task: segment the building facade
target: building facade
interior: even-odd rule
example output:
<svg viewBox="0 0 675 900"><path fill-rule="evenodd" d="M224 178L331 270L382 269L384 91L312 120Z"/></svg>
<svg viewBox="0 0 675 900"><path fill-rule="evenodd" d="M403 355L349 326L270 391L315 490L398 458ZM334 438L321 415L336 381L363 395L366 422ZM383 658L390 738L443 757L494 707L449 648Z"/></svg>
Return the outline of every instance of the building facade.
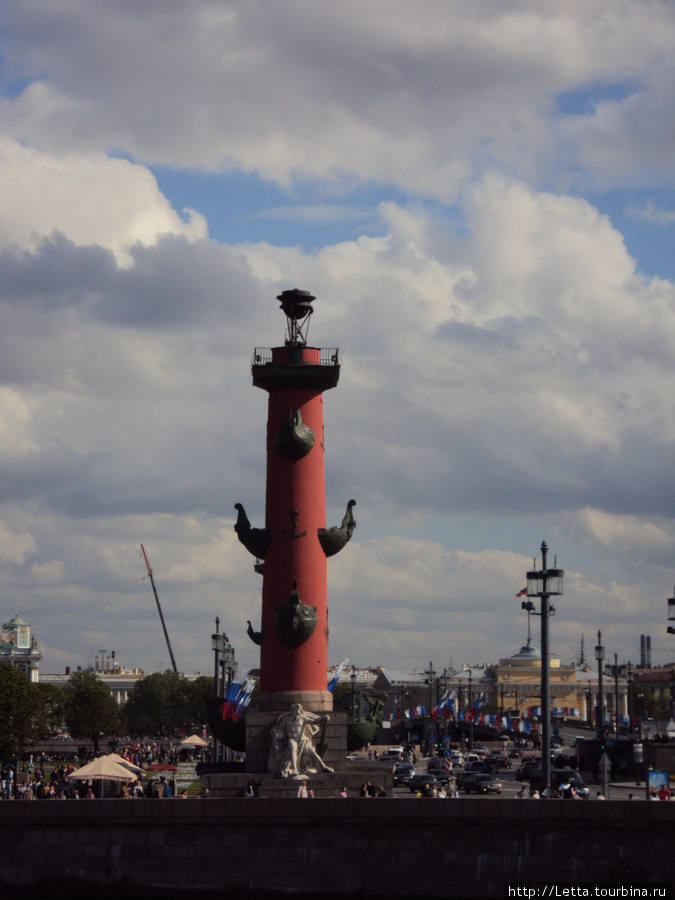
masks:
<svg viewBox="0 0 675 900"><path fill-rule="evenodd" d="M0 662L8 662L25 673L27 678L32 682L37 682L39 678L39 664L43 654L36 639L31 633L31 626L20 618L18 614L2 625L0 632Z"/></svg>

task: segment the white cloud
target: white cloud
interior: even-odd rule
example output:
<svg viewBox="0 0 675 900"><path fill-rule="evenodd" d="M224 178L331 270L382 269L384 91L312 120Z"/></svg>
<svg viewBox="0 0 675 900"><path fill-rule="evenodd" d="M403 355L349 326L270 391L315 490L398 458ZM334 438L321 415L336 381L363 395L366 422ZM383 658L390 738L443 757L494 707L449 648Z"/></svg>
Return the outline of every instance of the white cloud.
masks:
<svg viewBox="0 0 675 900"><path fill-rule="evenodd" d="M0 140L0 190L4 199L0 216L0 247L15 245L34 250L41 239L56 231L80 245L99 245L113 251L119 262L129 265L129 247L137 243L153 244L164 234L184 235L193 240L206 237L206 223L201 215L186 210L187 220L181 219L158 189L155 178L148 169L121 159L112 159L101 155L63 154L57 155L22 146L17 141Z"/></svg>
<svg viewBox="0 0 675 900"><path fill-rule="evenodd" d="M22 566L36 551L35 543L32 536L28 533L20 533L9 526L7 522L0 520L0 559L5 563L11 563L15 565Z"/></svg>
<svg viewBox="0 0 675 900"><path fill-rule="evenodd" d="M263 517L265 396L249 384L252 348L281 343L285 327L274 296L295 285L317 294L311 342L340 348L343 364L339 388L325 395L328 521L339 521L350 496L358 500L356 538L330 566L331 657L394 665L491 660L519 649L527 627L515 597L543 532L567 571L566 592L554 625L554 647L568 659L598 626L622 647L635 643L635 632L661 629L672 527L675 420L672 404L675 290L669 279L645 279L612 220L566 186L671 178L669 64L674 18L670 3L625 3L608 11L602 0L537 8L519 2L435 3L340 4L329 8L306 2L180 5L25 2L9 10L6 56L10 83L1 102L0 330L0 593L12 612L18 608L50 650L47 665L82 664L84 655L106 645L129 665L169 664L138 546L148 548L180 667L210 671L209 635L219 614L244 663L255 664L258 650L242 638L247 618L257 627L261 583L232 529L234 503L241 500L258 525ZM235 246L210 241L203 216L175 211L148 166L159 163L184 168L237 168L286 185L299 184L297 208L271 210L268 196L238 221L243 233ZM311 254L280 229L278 241L253 239L245 227L265 215L315 227ZM559 113L564 97L579 94L581 113ZM327 222L348 236L330 243L321 229ZM350 238L362 214L372 235ZM227 217L230 184L215 189ZM617 99L611 92L628 78L633 86ZM398 198L380 202L389 183Z"/></svg>
<svg viewBox="0 0 675 900"><path fill-rule="evenodd" d="M515 534L504 545L476 553L410 536L428 516L531 513L542 518L587 509L579 523L560 530L560 558L593 545L621 560L639 533L645 556L640 572L655 571L651 555L662 553L666 534L649 526L649 514L669 515L674 422L665 377L672 367L673 285L639 280L619 234L583 200L538 193L515 182L487 178L466 198L467 233L460 239L418 208L383 207L390 234L326 247L312 255L262 244L230 248L173 237L133 251L126 270L66 241L39 245L33 254L10 256L13 289L0 309L10 330L2 328L23 353L22 385L6 395L32 414L16 420L16 451L3 460L6 509L32 504L43 521L29 565L50 592L50 603L79 609L89 592L129 619L126 631L110 631L127 657L141 651L137 632L154 628L152 608L140 615L131 587L143 576L137 545L144 541L175 621L181 658L195 651L203 669L208 663L197 636L186 636L190 616L206 631L228 592L227 627L242 634L247 617L257 624L260 582L231 529L234 502L241 501L261 525L264 487L264 395L250 387L248 367L252 347L280 342L284 324L273 297L285 286L308 286L317 294L313 340L342 347L343 371L340 386L325 399L329 519L339 519L350 496L357 498L357 518L382 537L355 539L331 568L332 633L336 655L348 655L347 637L358 631L363 653L382 662L469 651L488 658L520 647L524 626L512 601L528 565ZM589 619L620 615L624 630L642 611L634 590L638 575L621 562L608 587L578 574L566 616L575 623L559 647L570 657ZM42 325L45 346L18 328L13 308ZM510 624L497 643L490 625L495 609L502 609ZM68 523L56 546L50 528L61 530ZM59 357L45 350L65 346Z"/></svg>
<svg viewBox="0 0 675 900"><path fill-rule="evenodd" d="M666 226L675 222L675 211L657 208L653 203L649 202L643 207L630 207L626 209L627 214L635 218L641 218L651 223Z"/></svg>
<svg viewBox="0 0 675 900"><path fill-rule="evenodd" d="M625 3L608 15L606 0L535 8L521 3L421 3L343 3L329 10L307 2L228 4L197 0L185 6L86 4L16 4L8 14L6 59L24 87L3 102L5 134L58 153L102 152L121 147L141 160L185 167L233 167L287 184L296 178L373 178L446 199L483 164L498 163L525 177L550 178L553 163L589 166L595 177L606 178L603 168L615 169L626 154L640 168L638 126L649 127L661 166L673 171L666 148L670 58L675 34L673 10L668 2ZM598 105L591 115L576 118L559 131L555 96L599 83L618 83L643 74L651 92L645 105L639 97L619 106Z"/></svg>

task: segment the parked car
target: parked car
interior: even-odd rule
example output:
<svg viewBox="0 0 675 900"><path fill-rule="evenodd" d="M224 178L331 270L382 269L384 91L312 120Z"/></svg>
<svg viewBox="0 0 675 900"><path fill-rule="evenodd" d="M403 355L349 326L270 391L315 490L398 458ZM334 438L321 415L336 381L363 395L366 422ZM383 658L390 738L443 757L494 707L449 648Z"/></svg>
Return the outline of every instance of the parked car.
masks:
<svg viewBox="0 0 675 900"><path fill-rule="evenodd" d="M442 782L433 773L428 773L424 774L414 774L407 783L407 786L411 792L415 793L420 792L424 793L426 788L434 785L439 786Z"/></svg>
<svg viewBox="0 0 675 900"><path fill-rule="evenodd" d="M391 760L398 761L402 762L405 756L405 751L403 747L399 746L393 746L388 748L386 755L386 757L383 754L380 758L387 758Z"/></svg>
<svg viewBox="0 0 675 900"><path fill-rule="evenodd" d="M455 783L458 790L462 790L464 784L466 780L475 777L477 773L473 773L468 771L458 772L455 778Z"/></svg>
<svg viewBox="0 0 675 900"><path fill-rule="evenodd" d="M441 784L446 785L449 781L452 776L450 772L446 771L443 769L437 769L432 771L437 781Z"/></svg>
<svg viewBox="0 0 675 900"><path fill-rule="evenodd" d="M489 772L496 772L501 768L510 769L512 766L511 761L505 753L501 751L491 751L486 760Z"/></svg>
<svg viewBox="0 0 675 900"><path fill-rule="evenodd" d="M589 790L579 773L571 769L552 769L550 774L551 776L551 786L554 790L558 790L561 784L568 783L574 787L578 795L583 799L588 799L590 795ZM543 782L543 773L540 767L530 771L525 780L529 781L531 789L542 790L545 786Z"/></svg>
<svg viewBox="0 0 675 900"><path fill-rule="evenodd" d="M394 770L393 780L394 786L406 784L415 773L415 769L414 765L407 763L399 763Z"/></svg>
<svg viewBox="0 0 675 900"><path fill-rule="evenodd" d="M516 772L516 780L520 781L527 780L529 775L533 770L540 769L541 765L540 761L524 760Z"/></svg>
<svg viewBox="0 0 675 900"><path fill-rule="evenodd" d="M496 793L500 794L502 791L502 784L494 775L477 773L465 778L462 785L462 790L466 793Z"/></svg>

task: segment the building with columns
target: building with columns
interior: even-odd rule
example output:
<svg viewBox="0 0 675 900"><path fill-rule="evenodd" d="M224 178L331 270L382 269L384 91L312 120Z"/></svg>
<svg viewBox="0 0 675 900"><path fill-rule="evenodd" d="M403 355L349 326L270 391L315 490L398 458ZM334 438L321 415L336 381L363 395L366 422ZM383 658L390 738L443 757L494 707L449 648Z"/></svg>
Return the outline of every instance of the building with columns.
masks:
<svg viewBox="0 0 675 900"><path fill-rule="evenodd" d="M516 653L497 662L463 666L460 671L446 670L438 672L421 669L413 672L378 668L374 689L387 694L385 714L401 717L406 709L414 709L418 706L431 707L447 692L454 694L454 710L468 712L480 697L491 712L516 719L529 718L541 707L541 654L528 635L527 642ZM575 722L592 723L599 701L598 668L584 662L565 662L551 655L550 660L550 691L552 716ZM603 702L606 722L613 722L618 707L620 725L624 724L629 714L628 679L624 673L619 678L617 699L615 678L603 671ZM669 669L663 680L672 676ZM669 679L667 683L669 691L672 685ZM675 673L671 681L675 686Z"/></svg>
<svg viewBox="0 0 675 900"><path fill-rule="evenodd" d="M143 670L137 668L133 669L126 669L118 665L104 670L92 670L103 684L108 688L118 705L122 706L127 702L137 682L145 677ZM45 674L40 677L40 682L52 684L64 690L68 685L71 673L71 669L67 667L64 674Z"/></svg>
<svg viewBox="0 0 675 900"><path fill-rule="evenodd" d="M39 664L44 653L39 646L36 638L31 635L31 626L20 618L18 614L2 625L0 632L0 662L8 662L25 673L30 681L35 682L39 681Z"/></svg>

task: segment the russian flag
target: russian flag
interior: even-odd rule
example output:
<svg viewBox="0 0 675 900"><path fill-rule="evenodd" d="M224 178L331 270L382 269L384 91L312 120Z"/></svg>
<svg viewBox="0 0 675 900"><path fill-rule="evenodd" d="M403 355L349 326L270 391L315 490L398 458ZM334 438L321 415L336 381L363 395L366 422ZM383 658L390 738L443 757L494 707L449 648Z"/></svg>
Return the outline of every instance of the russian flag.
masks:
<svg viewBox="0 0 675 900"><path fill-rule="evenodd" d="M349 663L349 658L347 658L342 662L340 663L336 671L335 675L328 685L328 691L332 693L345 667Z"/></svg>

